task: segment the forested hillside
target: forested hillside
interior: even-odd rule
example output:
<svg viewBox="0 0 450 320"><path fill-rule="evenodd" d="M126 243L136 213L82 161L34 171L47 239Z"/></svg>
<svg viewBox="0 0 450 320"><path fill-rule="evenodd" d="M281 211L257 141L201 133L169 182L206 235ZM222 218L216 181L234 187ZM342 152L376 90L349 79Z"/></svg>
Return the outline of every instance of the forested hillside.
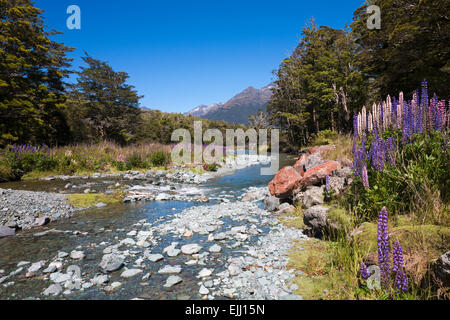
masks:
<svg viewBox="0 0 450 320"><path fill-rule="evenodd" d="M306 145L319 131L328 129L345 133L351 132L351 128L349 120L353 114L359 112L364 105L369 106L389 94L394 95L403 90L409 100L412 96L413 92L423 80L427 79L430 86L439 97L447 100L450 75L449 63L450 59L450 49L448 45L450 34L450 26L448 16L450 5L448 1L430 0L419 1L411 0L377 0L370 3L380 6L382 16L381 29L368 30L367 25L368 16L367 11L368 5L364 5L355 12L352 24L346 30L338 30L325 26L317 26L313 20L302 30L300 43L291 55L282 62L277 72L276 88L268 109L273 124L284 130L284 142L293 146Z"/></svg>

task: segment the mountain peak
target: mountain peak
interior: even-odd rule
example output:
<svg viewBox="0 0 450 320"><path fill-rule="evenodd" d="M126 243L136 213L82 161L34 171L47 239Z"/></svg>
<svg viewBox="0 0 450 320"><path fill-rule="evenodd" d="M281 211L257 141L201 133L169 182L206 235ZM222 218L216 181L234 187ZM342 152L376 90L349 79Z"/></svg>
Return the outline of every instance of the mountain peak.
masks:
<svg viewBox="0 0 450 320"><path fill-rule="evenodd" d="M269 84L261 89L257 89L252 86L250 86L230 99L230 100L225 103L214 104L207 107L203 105L197 107L185 114L189 114L212 120L222 120L233 123L249 124L249 116L250 116L261 111L265 111L268 103L272 95L273 84Z"/></svg>

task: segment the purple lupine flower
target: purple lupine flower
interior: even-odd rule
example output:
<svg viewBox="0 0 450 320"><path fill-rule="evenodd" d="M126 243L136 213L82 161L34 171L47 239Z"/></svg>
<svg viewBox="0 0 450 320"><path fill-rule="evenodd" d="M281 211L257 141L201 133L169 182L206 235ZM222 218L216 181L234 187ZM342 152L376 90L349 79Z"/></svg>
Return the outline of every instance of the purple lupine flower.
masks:
<svg viewBox="0 0 450 320"><path fill-rule="evenodd" d="M403 251L401 245L399 241L395 241L393 248L393 272L395 273L404 268Z"/></svg>
<svg viewBox="0 0 450 320"><path fill-rule="evenodd" d="M395 145L394 138L390 137L391 138L388 138L386 142L387 148L387 155L389 163L391 166L395 166L396 165L395 154Z"/></svg>
<svg viewBox="0 0 450 320"><path fill-rule="evenodd" d="M362 262L361 261L360 268L360 274L363 279L368 279L371 275L366 265Z"/></svg>
<svg viewBox="0 0 450 320"><path fill-rule="evenodd" d="M445 128L446 114L446 108L445 101L440 101L437 105L437 114L436 129L441 131Z"/></svg>
<svg viewBox="0 0 450 320"><path fill-rule="evenodd" d="M388 213L385 207L380 211L378 222L377 234L378 254L378 264L380 268L381 274L381 280L385 287L388 287L389 283L390 273L390 256L388 228Z"/></svg>
<svg viewBox="0 0 450 320"><path fill-rule="evenodd" d="M394 242L393 253L393 271L396 275L395 280L395 284L398 290L407 291L408 287L408 281L405 272L404 266L403 251L401 245L399 241Z"/></svg>

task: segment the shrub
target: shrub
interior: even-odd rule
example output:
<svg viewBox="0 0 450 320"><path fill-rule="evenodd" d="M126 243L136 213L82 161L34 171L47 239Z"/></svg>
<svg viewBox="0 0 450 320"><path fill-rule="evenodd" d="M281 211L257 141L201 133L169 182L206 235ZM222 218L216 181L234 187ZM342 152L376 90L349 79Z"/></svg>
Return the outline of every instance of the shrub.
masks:
<svg viewBox="0 0 450 320"><path fill-rule="evenodd" d="M331 130L322 130L324 131L320 131L313 137L312 144L313 146L317 146L324 145L333 144L334 140L340 135L336 132Z"/></svg>
<svg viewBox="0 0 450 320"><path fill-rule="evenodd" d="M160 151L152 154L151 159L153 166L158 166L156 167L164 166L167 162L167 157L165 153Z"/></svg>
<svg viewBox="0 0 450 320"><path fill-rule="evenodd" d="M212 172L216 172L218 170L218 166L215 162L214 164L204 164L203 167L205 171Z"/></svg>
<svg viewBox="0 0 450 320"><path fill-rule="evenodd" d="M127 169L138 168L144 168L144 162L140 155L136 153L133 154L127 158L127 162L126 163Z"/></svg>

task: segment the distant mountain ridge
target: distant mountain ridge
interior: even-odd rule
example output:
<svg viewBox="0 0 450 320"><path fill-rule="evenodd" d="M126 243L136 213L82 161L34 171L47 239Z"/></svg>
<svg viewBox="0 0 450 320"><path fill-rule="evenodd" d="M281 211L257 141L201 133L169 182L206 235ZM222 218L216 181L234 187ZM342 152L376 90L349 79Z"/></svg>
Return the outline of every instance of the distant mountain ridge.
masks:
<svg viewBox="0 0 450 320"><path fill-rule="evenodd" d="M209 106L201 105L186 113L186 115L192 115L211 120L221 120L232 123L248 124L250 116L261 111L265 112L272 95L272 89L274 88L274 84L269 84L269 85L259 90L251 86L235 96L225 103L217 103Z"/></svg>

